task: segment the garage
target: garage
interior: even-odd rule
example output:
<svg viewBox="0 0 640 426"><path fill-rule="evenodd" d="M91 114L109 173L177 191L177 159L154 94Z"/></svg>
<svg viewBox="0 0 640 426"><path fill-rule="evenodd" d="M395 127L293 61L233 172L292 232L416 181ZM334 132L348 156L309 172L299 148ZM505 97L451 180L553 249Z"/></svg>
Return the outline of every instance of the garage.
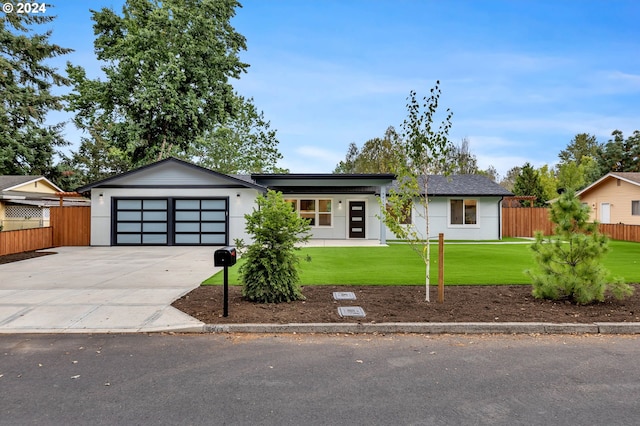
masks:
<svg viewBox="0 0 640 426"><path fill-rule="evenodd" d="M223 174L174 158L169 158L77 188L78 192L91 197L91 246L215 246L228 245L237 240L249 241L250 237L246 232L245 215L252 212L258 195L267 191L266 187L255 183L249 176L232 176Z"/></svg>
<svg viewBox="0 0 640 426"><path fill-rule="evenodd" d="M158 198L144 198L114 197L112 201L113 210L112 239L112 245L228 245L228 197L208 198L180 198L176 197Z"/></svg>

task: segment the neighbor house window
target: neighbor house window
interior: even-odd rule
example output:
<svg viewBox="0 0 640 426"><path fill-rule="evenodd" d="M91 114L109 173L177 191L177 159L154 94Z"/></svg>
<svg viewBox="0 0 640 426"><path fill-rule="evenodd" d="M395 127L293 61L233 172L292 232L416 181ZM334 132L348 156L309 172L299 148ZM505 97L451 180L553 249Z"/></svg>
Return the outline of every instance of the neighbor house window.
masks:
<svg viewBox="0 0 640 426"><path fill-rule="evenodd" d="M328 227L332 226L332 200L328 199L287 199L286 201L291 204L293 210L298 212L299 216L307 220L312 227Z"/></svg>
<svg viewBox="0 0 640 426"><path fill-rule="evenodd" d="M450 225L477 225L477 200L469 199L450 199Z"/></svg>
<svg viewBox="0 0 640 426"><path fill-rule="evenodd" d="M640 200L635 200L637 201L632 201L632 215L640 215Z"/></svg>

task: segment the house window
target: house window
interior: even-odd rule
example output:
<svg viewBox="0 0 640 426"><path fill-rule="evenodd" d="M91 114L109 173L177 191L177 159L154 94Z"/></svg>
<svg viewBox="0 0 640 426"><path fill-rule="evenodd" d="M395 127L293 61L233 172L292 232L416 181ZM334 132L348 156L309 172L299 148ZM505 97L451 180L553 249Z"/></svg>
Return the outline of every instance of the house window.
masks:
<svg viewBox="0 0 640 426"><path fill-rule="evenodd" d="M287 199L286 202L290 203L294 211L298 212L299 216L308 220L309 224L313 227L328 227L332 226L332 200L328 199Z"/></svg>
<svg viewBox="0 0 640 426"><path fill-rule="evenodd" d="M632 215L640 215L640 200L634 200L636 201L632 201Z"/></svg>
<svg viewBox="0 0 640 426"><path fill-rule="evenodd" d="M450 225L477 225L477 200L469 199L450 199Z"/></svg>

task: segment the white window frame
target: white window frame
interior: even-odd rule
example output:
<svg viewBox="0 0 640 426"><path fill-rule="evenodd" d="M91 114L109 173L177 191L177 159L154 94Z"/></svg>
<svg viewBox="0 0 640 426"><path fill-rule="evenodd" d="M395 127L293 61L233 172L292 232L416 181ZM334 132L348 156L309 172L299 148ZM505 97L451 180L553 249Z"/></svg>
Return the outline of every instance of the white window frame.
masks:
<svg viewBox="0 0 640 426"><path fill-rule="evenodd" d="M303 213L310 214L314 214L314 221L315 225L311 225L312 228L329 229L334 227L334 206L335 204L333 198L326 198L311 197L307 198L286 198L285 201L290 202L295 202L295 210L299 217ZM302 201L314 201L314 209L313 213L311 210L301 212L300 207ZM320 201L328 201L332 204L329 212L323 212L319 211L320 205ZM319 221L321 215L330 215L330 225L320 225L320 219Z"/></svg>
<svg viewBox="0 0 640 426"><path fill-rule="evenodd" d="M480 228L480 200L476 198L452 197L447 200L447 228ZM452 224L451 202L455 200L461 200L463 203L463 224ZM476 211L476 223L472 224L468 224L464 223L466 217L465 212L465 201L475 201Z"/></svg>
<svg viewBox="0 0 640 426"><path fill-rule="evenodd" d="M631 203L631 214L632 216L636 216L640 215L640 200L632 200Z"/></svg>

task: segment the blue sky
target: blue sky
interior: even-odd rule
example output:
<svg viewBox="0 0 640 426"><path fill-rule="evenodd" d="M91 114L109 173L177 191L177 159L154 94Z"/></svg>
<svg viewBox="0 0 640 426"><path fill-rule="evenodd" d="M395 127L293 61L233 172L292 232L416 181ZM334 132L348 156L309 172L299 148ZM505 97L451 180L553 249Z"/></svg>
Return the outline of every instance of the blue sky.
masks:
<svg viewBox="0 0 640 426"><path fill-rule="evenodd" d="M640 128L640 1L634 0L475 1L331 0L244 0L232 23L247 39L248 50L240 58L250 64L249 72L233 83L238 92L252 98L277 130L284 159L280 165L294 172L330 172L345 155L349 142L362 146L368 139L381 136L390 124L398 128L406 115L406 97L412 89L425 96L437 80L441 80L441 108L450 108L454 114L450 137L455 143L466 137L482 168L492 165L503 175L509 168L530 162L536 166L557 163L557 155L578 132L594 134L604 143L615 128L627 135ZM93 52L93 31L87 4L92 8L112 7L119 13L123 0L61 1L54 3L53 41L77 51L63 59L85 67L90 75L99 76L99 65ZM77 147L80 134L68 125L66 136ZM64 114L55 114L57 120L65 119Z"/></svg>

